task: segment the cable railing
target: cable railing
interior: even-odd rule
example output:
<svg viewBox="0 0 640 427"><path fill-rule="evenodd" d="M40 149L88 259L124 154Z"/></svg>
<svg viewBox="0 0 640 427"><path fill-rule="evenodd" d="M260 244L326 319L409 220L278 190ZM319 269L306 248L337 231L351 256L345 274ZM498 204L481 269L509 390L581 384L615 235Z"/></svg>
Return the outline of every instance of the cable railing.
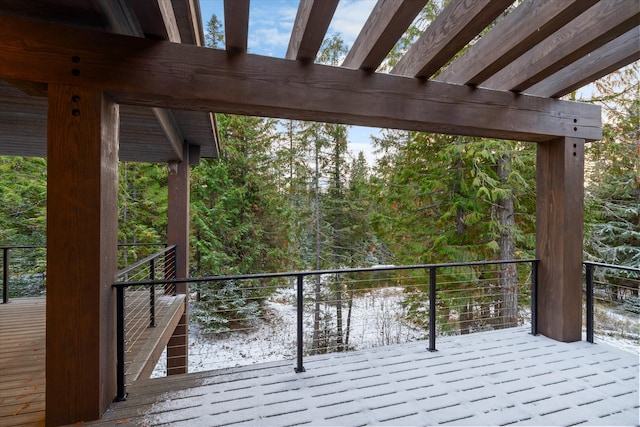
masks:
<svg viewBox="0 0 640 427"><path fill-rule="evenodd" d="M16 298L42 296L46 295L46 245L29 245L19 246L0 246L0 250L2 273L2 303L8 303L10 299ZM158 247L167 247L166 243L129 243L125 244L118 244L118 268L123 268L156 251Z"/></svg>
<svg viewBox="0 0 640 427"><path fill-rule="evenodd" d="M584 292L585 320L584 324L587 341L593 343L596 335L600 341L608 342L617 341L616 344L631 343L631 348L637 350L640 346L640 268L635 268L585 261L585 282Z"/></svg>
<svg viewBox="0 0 640 427"><path fill-rule="evenodd" d="M117 272L117 282L114 286L116 290L117 308L118 372L124 377L128 367L126 353L131 354L142 342L148 329L156 326L157 311L161 306L158 301L165 295L175 295L175 285L162 282L149 285L133 285L122 282L152 281L176 278L176 245L171 245Z"/></svg>
<svg viewBox="0 0 640 427"><path fill-rule="evenodd" d="M204 358L216 359L217 366L203 362L202 370L278 360L294 359L296 372L304 372L304 356L343 352L393 344L424 340L428 350L436 352L436 337L518 326L530 325L533 334L537 333L536 312L537 260L516 260L445 264L432 264L258 274L179 279L162 281L152 280L113 284L118 289L157 286L164 283L190 283L192 295L197 295L191 306L192 336L197 335L212 346ZM193 353L203 347L198 342L189 342L189 360L197 359ZM125 377L118 379L120 398L126 395Z"/></svg>
<svg viewBox="0 0 640 427"><path fill-rule="evenodd" d="M2 303L8 303L11 298L41 296L45 294L46 290L46 246L24 245L26 246L4 246L0 247L0 252L2 256Z"/></svg>

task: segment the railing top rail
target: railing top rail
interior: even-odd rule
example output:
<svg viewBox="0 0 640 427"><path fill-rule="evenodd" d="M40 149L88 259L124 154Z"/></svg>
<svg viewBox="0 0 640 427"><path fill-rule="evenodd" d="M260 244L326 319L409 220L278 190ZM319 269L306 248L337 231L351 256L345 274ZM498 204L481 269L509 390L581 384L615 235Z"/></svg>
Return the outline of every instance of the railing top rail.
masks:
<svg viewBox="0 0 640 427"><path fill-rule="evenodd" d="M127 246L167 246L167 243L163 242L157 242L153 243L118 243L119 248L120 247Z"/></svg>
<svg viewBox="0 0 640 427"><path fill-rule="evenodd" d="M42 244L40 245L0 245L0 250L7 249L28 249L47 248L46 244ZM166 243L157 242L155 243L118 243L118 247L139 246L166 246Z"/></svg>
<svg viewBox="0 0 640 427"><path fill-rule="evenodd" d="M140 266L145 264L158 257L174 249L177 245L170 245L153 254L152 254L121 270L117 272L116 277L120 277L126 274ZM161 283L167 283L166 282Z"/></svg>
<svg viewBox="0 0 640 427"><path fill-rule="evenodd" d="M163 284L176 283L189 283L210 282L230 280L241 280L271 278L293 277L298 276L308 276L328 274L362 273L369 272L398 271L402 270L425 269L451 267L458 267L505 264L526 263L538 262L538 259L524 259L518 260L479 261L475 262L450 263L436 264L421 264L399 266L389 265L361 268L332 269L326 270L314 270L287 272L267 273L204 277L192 278L182 278L151 281L121 282L112 284L113 287L122 287Z"/></svg>
<svg viewBox="0 0 640 427"><path fill-rule="evenodd" d="M597 262L587 261L583 261L584 266L585 265L591 265L599 267L615 269L634 272L640 273L640 268L636 268L628 266L622 266L603 263Z"/></svg>

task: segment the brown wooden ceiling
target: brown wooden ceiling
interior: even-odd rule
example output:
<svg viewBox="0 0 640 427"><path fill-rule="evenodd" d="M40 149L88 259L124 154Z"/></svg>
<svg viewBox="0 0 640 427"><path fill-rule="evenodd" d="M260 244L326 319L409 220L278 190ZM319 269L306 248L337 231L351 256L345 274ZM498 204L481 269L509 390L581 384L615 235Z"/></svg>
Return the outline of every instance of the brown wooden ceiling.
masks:
<svg viewBox="0 0 640 427"><path fill-rule="evenodd" d="M0 16L32 19L77 27L78 47L91 57L87 69L105 71L91 80L80 77L78 83L96 85L112 92L122 106L122 160L166 161L174 157L181 139L202 146L203 157L218 155L210 111L472 135L543 141L558 136L574 136L591 140L600 138L600 114L586 105L555 100L611 72L640 59L640 0L524 0L515 7L513 0L451 0L390 72L379 71L385 58L428 0L379 0L340 68L314 64L339 0L301 0L285 59L248 54L249 0L224 0L226 52L128 40L81 31L87 29L199 46L203 45L198 0L0 0ZM0 154L42 155L46 119L41 115L45 98L25 95L42 92L42 85L24 82L1 64L0 69L10 84L0 84ZM50 81L42 70L22 69L28 82ZM51 41L50 49L64 52L73 42L62 38ZM129 68L109 60L120 52L130 60ZM42 38L50 39L58 27L42 28ZM156 56L139 59L132 52L151 52ZM122 75L122 82L113 83L108 74ZM122 51L122 44L131 46L131 52ZM63 66L51 61L52 70ZM55 76L61 82L71 78Z"/></svg>
<svg viewBox="0 0 640 427"><path fill-rule="evenodd" d="M93 30L201 46L204 44L199 5L197 0L16 0L0 0L0 15L19 18L27 18ZM126 161L164 162L181 158L183 142L199 146L201 157L218 157L219 147L213 113L120 105L120 160ZM14 155L46 157L47 92L46 85L16 80L0 80L0 155Z"/></svg>

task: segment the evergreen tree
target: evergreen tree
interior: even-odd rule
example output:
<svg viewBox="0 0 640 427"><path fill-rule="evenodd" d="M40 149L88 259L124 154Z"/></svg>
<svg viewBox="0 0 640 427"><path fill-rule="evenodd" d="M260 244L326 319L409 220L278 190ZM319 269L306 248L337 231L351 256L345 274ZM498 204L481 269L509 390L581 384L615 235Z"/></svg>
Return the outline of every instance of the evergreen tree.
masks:
<svg viewBox="0 0 640 427"><path fill-rule="evenodd" d="M381 156L376 173L376 188L379 208L373 223L380 239L384 239L399 264L461 262L501 258L514 259L517 252L526 253L533 249L535 199L532 191L534 180L532 172L535 146L512 142L408 132L389 131L377 141ZM513 324L517 287L517 275L506 266L499 291L490 292L494 296L490 303L498 308L498 317L508 324ZM489 297L474 300L469 294L447 301L460 312L461 330L464 334L473 323L472 310L474 304L486 304ZM450 282L468 281L470 276L478 281L484 280L482 271L470 268L449 270Z"/></svg>
<svg viewBox="0 0 640 427"><path fill-rule="evenodd" d="M594 100L602 105L605 113L605 123L603 127L603 141L589 144L586 150L586 163L587 169L585 203L585 248L588 258L605 263L634 267L640 267L640 86L638 79L638 67L637 63L598 82L597 88L601 95ZM610 299L618 301L634 296L638 297L638 275L631 272L617 272L602 270L607 276L604 282L613 284L610 288Z"/></svg>
<svg viewBox="0 0 640 427"><path fill-rule="evenodd" d="M0 157L0 204L0 244L9 246L14 245L46 245L46 184L47 167L45 159L38 158L8 157Z"/></svg>

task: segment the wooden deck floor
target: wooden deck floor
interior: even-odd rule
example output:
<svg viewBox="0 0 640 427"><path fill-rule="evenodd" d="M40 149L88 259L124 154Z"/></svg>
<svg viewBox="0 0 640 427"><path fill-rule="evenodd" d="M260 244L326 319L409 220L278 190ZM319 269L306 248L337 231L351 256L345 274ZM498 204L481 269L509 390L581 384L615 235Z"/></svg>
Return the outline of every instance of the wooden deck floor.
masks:
<svg viewBox="0 0 640 427"><path fill-rule="evenodd" d="M129 400L112 405L101 421L86 425L153 426L206 426L249 425L253 426L324 425L340 426L385 425L639 425L638 355L602 344L590 344L586 342L560 343L541 336L530 336L525 329L510 329L438 340L438 352L428 352L424 342L349 353L310 357L305 360L306 373L293 373L293 362L283 362L139 381L129 387Z"/></svg>
<svg viewBox="0 0 640 427"><path fill-rule="evenodd" d="M45 395L45 307L46 301L44 297L14 299L8 304L0 304L0 425L4 426L33 425L44 425Z"/></svg>
<svg viewBox="0 0 640 427"><path fill-rule="evenodd" d="M46 387L45 374L45 328L46 302L45 297L11 299L9 304L0 304L0 427L17 426L44 426L45 396ZM128 360L128 380L148 375L160 354L173 329L183 311L184 296L162 297L157 299L157 328L147 328L140 336L136 344L127 354ZM130 321L135 322L139 320L134 317Z"/></svg>

